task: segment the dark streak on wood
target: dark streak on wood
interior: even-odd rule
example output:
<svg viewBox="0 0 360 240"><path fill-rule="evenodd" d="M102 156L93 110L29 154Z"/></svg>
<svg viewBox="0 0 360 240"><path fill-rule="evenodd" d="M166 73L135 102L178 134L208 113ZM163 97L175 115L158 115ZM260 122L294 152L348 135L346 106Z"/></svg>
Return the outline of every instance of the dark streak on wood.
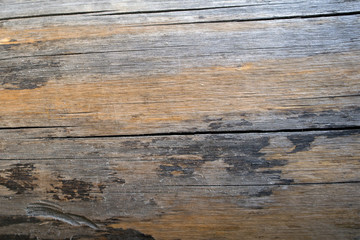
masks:
<svg viewBox="0 0 360 240"><path fill-rule="evenodd" d="M10 169L0 170L0 185L2 185L6 187L10 190L16 192L16 194L22 194L26 191L30 191L34 189L37 185L34 183L37 179L36 175L34 173L35 168L33 164L19 164L21 163L13 165Z"/></svg>
<svg viewBox="0 0 360 240"><path fill-rule="evenodd" d="M71 238L56 238L58 237L54 236L51 238L41 238L44 240L51 239L58 240L62 239L67 240L102 240L106 239L111 240L155 240L152 236L145 234L142 233L133 229L119 229L109 228L105 231L100 231L96 234L88 235L87 234L75 235L71 236ZM31 235L11 234L0 234L0 240L36 240L40 239L34 236L33 238Z"/></svg>
<svg viewBox="0 0 360 240"><path fill-rule="evenodd" d="M334 138L342 136L346 136L356 134L358 134L359 130L360 129L353 129L355 130L339 131L330 131L325 134L317 134L315 133L311 135L291 134L291 135L287 137L296 147L290 152L290 154L295 153L302 151L308 150L309 149L311 144L315 139L316 137L323 136L329 138Z"/></svg>
<svg viewBox="0 0 360 240"><path fill-rule="evenodd" d="M53 61L35 61L27 60L12 66L0 67L0 75L5 76L1 78L0 85L5 89L15 90L32 89L37 88L45 85L49 78L50 77L42 76L41 72L47 69L51 69L53 72L53 77L55 78L61 76L58 70L55 69L59 68L59 62ZM37 75L37 72L39 76L34 77L33 75Z"/></svg>
<svg viewBox="0 0 360 240"><path fill-rule="evenodd" d="M19 216L0 216L0 227L5 227L7 226L20 224L25 223L37 223L41 222L41 221L33 217Z"/></svg>
<svg viewBox="0 0 360 240"><path fill-rule="evenodd" d="M63 180L60 176L59 182L62 184L59 186L54 186L54 190L50 190L49 193L54 193L53 198L53 199L58 200L65 200L80 199L85 201L89 201L90 199L89 194L92 189L94 186L93 184L80 180L75 179L67 180ZM60 194L63 197L59 197Z"/></svg>
<svg viewBox="0 0 360 240"><path fill-rule="evenodd" d="M0 234L0 239L3 240L36 240L39 238L35 237L30 237L30 235L13 234ZM46 240L45 238L44 240Z"/></svg>
<svg viewBox="0 0 360 240"><path fill-rule="evenodd" d="M133 229L120 229L108 228L104 231L99 231L98 235L97 233L96 235L98 236L91 235L87 235L73 236L72 239L80 239L84 240L89 239L97 239L122 240L155 240L152 236L145 234L142 233Z"/></svg>

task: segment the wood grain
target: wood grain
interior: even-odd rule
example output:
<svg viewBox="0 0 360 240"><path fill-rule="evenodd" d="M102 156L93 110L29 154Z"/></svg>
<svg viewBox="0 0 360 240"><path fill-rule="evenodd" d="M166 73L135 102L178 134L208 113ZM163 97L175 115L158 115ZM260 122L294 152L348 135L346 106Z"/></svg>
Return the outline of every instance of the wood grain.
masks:
<svg viewBox="0 0 360 240"><path fill-rule="evenodd" d="M354 1L340 0L336 1L318 0L314 2L281 0L264 2L260 1L217 0L211 1L189 1L191 0L179 1L170 0L164 1L149 0L147 1L132 1L128 0L120 1L75 1L63 0L48 2L45 5L42 1L18 0L2 0L2 14L1 19L11 19L45 17L47 16L51 17L58 15L73 15L90 14L88 15L99 14L136 15L144 22L145 18L140 18L144 15L178 12L188 13L189 19L196 19L200 16L207 16L213 18L218 17L222 13L230 18L229 14L233 14L238 17L243 18L256 17L254 18L284 16L303 16L307 14L332 14L342 12L346 12L359 11L360 5L358 1ZM212 13L212 10L216 10L216 14Z"/></svg>
<svg viewBox="0 0 360 240"><path fill-rule="evenodd" d="M84 74L78 77L64 76L66 71L56 70L63 75L58 79L49 80L45 86L36 88L23 86L22 81L31 84L33 79L22 78L21 73L11 74L17 80L3 85L9 88L2 90L0 97L2 104L0 108L2 127L21 127L25 126L56 127L47 129L47 136L71 136L140 134L172 132L218 131L297 129L355 126L359 123L358 93L359 85L358 53L345 53L303 58L294 58L286 60L269 60L265 62L256 62L230 67L218 66L190 69L174 75L163 74L157 77L140 77L136 79L118 77L114 75ZM38 71L42 78L35 77L35 84L43 84L47 81L46 64L39 61L37 70L29 70L35 74ZM74 68L71 74L76 75ZM32 68L37 66L29 63ZM50 72L55 68L50 66ZM14 89L29 88L21 90Z"/></svg>
<svg viewBox="0 0 360 240"><path fill-rule="evenodd" d="M33 219L27 219L23 212L27 204L41 200L59 201L66 211L85 216L104 228L132 228L151 235L156 239L201 239L216 238L237 239L242 236L250 238L263 237L274 239L279 236L284 239L289 238L288 227L295 239L312 238L334 239L359 233L357 229L358 214L351 214L359 211L359 150L358 145L360 135L358 131L318 131L302 133L232 134L217 135L144 137L36 140L11 140L1 146L6 150L8 160L2 160L0 166L1 204L9 207L1 210L1 216L20 218L28 228L37 229L34 236L49 238L53 232L45 234L40 230L42 225ZM70 228L64 223L54 229L59 235L59 239L91 231L87 227ZM19 222L0 229L3 233L12 233ZM258 221L267 225L268 230L260 229L253 224ZM12 154L19 158L11 160ZM314 234L314 229L321 230ZM274 222L273 217L280 220ZM332 231L324 231L330 227Z"/></svg>
<svg viewBox="0 0 360 240"><path fill-rule="evenodd" d="M360 188L360 107L360 42L359 25L360 2L340 0L294 1L237 1L233 0L197 1L109 1L38 1L2 0L0 4L0 239L276 239L360 239Z"/></svg>
<svg viewBox="0 0 360 240"><path fill-rule="evenodd" d="M241 238L250 239L264 238L269 239L353 239L359 235L359 185L346 184L346 186L338 185L320 186L316 185L304 186L289 186L277 188L271 197L252 198L244 201L242 197L235 193L249 190L244 187L198 188L182 188L176 193L156 194L156 204L172 204L172 208L162 208L158 216L146 218L141 218L125 215L134 213L121 211L117 213L120 217L95 222L108 232L108 237L121 237L122 229L136 229L157 239L237 239ZM44 219L40 222L36 219L17 216L12 215L9 219L16 223L0 228L3 235L15 232L29 238L29 229L32 233L30 237L36 236L44 238L57 239L69 238L72 236L76 239L104 239L104 231L95 231L87 227L73 227L69 225ZM97 209L92 205L84 202L79 209L79 204L67 204L65 208L75 213L82 214L87 213L86 209ZM253 204L257 201L267 201L276 203L271 206L267 205L260 207L240 207L247 201ZM141 194L142 201L152 204L151 194ZM128 194L127 202L132 202L135 198L139 200L140 196ZM221 191L227 191L226 196L218 196ZM16 207L26 207L24 203ZM124 208L130 204L123 204Z"/></svg>
<svg viewBox="0 0 360 240"><path fill-rule="evenodd" d="M50 136L118 135L162 133L170 132L268 130L357 126L359 121L358 101L359 95L359 35L352 30L359 28L358 15L330 17L317 17L302 19L279 19L275 21L211 22L183 25L177 24L186 21L185 11L171 11L157 19L159 14L152 14L138 22L130 22L138 18L138 14L102 16L74 15L41 17L33 19L23 18L5 21L1 30L3 34L0 71L4 77L1 81L1 122L3 127L39 127L54 126L70 128L49 128ZM210 16L222 16L219 12L223 11L227 14L232 8L211 9ZM356 2L343 2L344 6L356 6ZM343 5L333 4L341 10ZM321 13L328 13L320 8ZM260 18L268 16L264 13Z"/></svg>

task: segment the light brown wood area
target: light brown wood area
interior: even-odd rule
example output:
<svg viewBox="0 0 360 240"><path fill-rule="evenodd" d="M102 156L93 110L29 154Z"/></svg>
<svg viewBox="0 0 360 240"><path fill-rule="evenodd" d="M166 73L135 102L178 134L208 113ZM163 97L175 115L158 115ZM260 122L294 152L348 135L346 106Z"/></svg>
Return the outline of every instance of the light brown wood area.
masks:
<svg viewBox="0 0 360 240"><path fill-rule="evenodd" d="M109 1L35 1L5 0L0 2L0 239L182 239L360 239L360 32L360 1L241 1L237 0L193 1Z"/></svg>

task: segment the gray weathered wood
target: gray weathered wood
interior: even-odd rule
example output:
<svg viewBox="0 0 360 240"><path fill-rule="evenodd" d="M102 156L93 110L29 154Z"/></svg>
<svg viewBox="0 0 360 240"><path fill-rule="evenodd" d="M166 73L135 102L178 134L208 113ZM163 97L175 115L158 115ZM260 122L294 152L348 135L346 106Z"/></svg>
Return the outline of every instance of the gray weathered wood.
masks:
<svg viewBox="0 0 360 240"><path fill-rule="evenodd" d="M71 1L67 0L46 2L40 1L24 1L4 0L0 2L2 8L1 15L1 19L12 18L17 18L33 16L58 14L85 13L94 14L98 11L105 11L97 14L133 14L141 17L141 11L144 14L157 14L168 11L169 12L193 12L189 19L197 19L197 17L207 15L214 17L207 13L215 8L218 12L225 11L229 13L235 10L239 18L254 18L284 16L301 16L311 14L332 14L342 12L348 12L359 11L360 5L358 1L351 1L343 0L335 1L331 0L301 1L277 0L279 1L267 1L267 2L255 0L246 1L242 0L229 0L201 1L158 1L154 0L146 1L133 1L129 0L121 1Z"/></svg>
<svg viewBox="0 0 360 240"><path fill-rule="evenodd" d="M64 39L70 43L57 48L59 42L45 40L45 51L55 51L50 56L2 59L1 71L3 75L0 112L3 127L49 126L69 126L68 130L48 129L51 135L79 136L90 135L137 134L175 131L240 130L272 130L281 129L356 126L359 121L358 101L359 95L359 46L352 29L357 28L358 16L347 16L327 20L327 24L306 20L264 23L266 27L258 29L243 23L211 24L181 27L161 40L157 34L139 32L126 37L122 34L116 34L105 39L95 38ZM79 53L94 50L99 53L62 55L58 52L69 52L68 47ZM5 52L9 55L23 48L21 44ZM273 34L279 31L292 38L282 43L283 34ZM225 27L224 34L225 38L218 38L219 30ZM31 52L35 45L25 45L25 51ZM104 52L109 48L115 47L115 52ZM171 27L165 27L159 31L171 31ZM120 42L113 46L105 42ZM170 42L169 47L163 45Z"/></svg>
<svg viewBox="0 0 360 240"><path fill-rule="evenodd" d="M226 0L204 1L128 1L60 1L1 0L0 5L0 239L292 239L359 239L360 155L359 139L360 107L360 38L359 27L360 1L330 0L302 1L242 1Z"/></svg>
<svg viewBox="0 0 360 240"><path fill-rule="evenodd" d="M353 228L360 217L349 213L358 210L359 180L359 135L357 131L319 131L296 133L237 134L181 136L69 139L44 139L24 140L10 138L2 143L3 154L0 163L0 204L8 207L0 209L0 215L6 217L0 224L6 224L6 219L14 220L0 229L1 233L29 233L25 230L14 230L19 222L30 228L36 229L34 236L49 238L53 232L46 232L36 219L29 219L24 216L27 205L42 200L57 202L69 213L84 216L101 227L134 228L157 239L168 239L167 234L173 237L205 239L224 227L233 229L225 231L228 239L235 239L245 234L255 237L265 234L271 239L281 236L288 239L290 233L282 227L293 213L299 217L291 220L294 225L301 224L299 229L291 228L295 239L314 237L334 239L353 235L359 231ZM64 222L54 228L61 238L82 234L97 235L91 229L84 227L71 227ZM270 232L255 228L254 220L268 225ZM275 217L280 220L269 222L258 216ZM204 223L203 230L186 231L187 227L198 228ZM176 220L189 221L188 225L176 224ZM324 230L332 226L331 237ZM51 219L45 219L49 224L53 224ZM171 230L172 223L178 226ZM316 222L312 215L318 215ZM167 229L163 234L159 229ZM320 223L328 227L321 228ZM314 233L315 228L320 232ZM348 219L342 220L345 215Z"/></svg>

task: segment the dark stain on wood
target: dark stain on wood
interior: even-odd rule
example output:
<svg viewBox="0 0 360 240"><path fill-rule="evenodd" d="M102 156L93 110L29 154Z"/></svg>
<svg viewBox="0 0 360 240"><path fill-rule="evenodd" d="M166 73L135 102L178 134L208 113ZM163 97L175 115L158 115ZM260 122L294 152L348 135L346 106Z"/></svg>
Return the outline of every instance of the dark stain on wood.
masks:
<svg viewBox="0 0 360 240"><path fill-rule="evenodd" d="M262 189L255 193L250 195L252 197L262 197L269 196L273 194L273 189L269 187L267 188Z"/></svg>
<svg viewBox="0 0 360 240"><path fill-rule="evenodd" d="M132 229L111 228L107 228L106 231L106 232L99 234L99 238L97 239L119 240L151 240L155 239L150 235L147 235L140 232L136 230ZM89 238L89 239L93 239L90 235ZM79 238L77 239L81 239L83 238Z"/></svg>
<svg viewBox="0 0 360 240"><path fill-rule="evenodd" d="M41 221L37 219L32 217L18 216L0 216L0 227L2 227L19 224L26 223L37 223Z"/></svg>
<svg viewBox="0 0 360 240"><path fill-rule="evenodd" d="M191 167L191 165L194 165L195 167L195 163L193 163L183 162L182 164L186 166L180 166L179 164L161 165L159 167L161 177L162 176L171 177L175 176L180 177L178 176L184 177L188 177L192 175L194 171L194 167Z"/></svg>
<svg viewBox="0 0 360 240"><path fill-rule="evenodd" d="M235 142L228 146L223 145L226 147L226 151L222 151L224 156L224 162L230 165L227 169L229 173L237 175L244 175L255 174L255 170L261 168L270 168L287 165L287 160L275 160L267 161L264 156L266 155L260 150L269 145L269 137L259 137L261 138L248 139L240 143ZM235 157L231 156L235 149L239 152Z"/></svg>
<svg viewBox="0 0 360 240"><path fill-rule="evenodd" d="M338 123L342 123L349 122L353 119L357 119L359 115L360 111L360 107L356 106L347 106L340 109L336 111L337 110L310 111L292 110L282 112L286 114L291 116L286 117L286 119L291 120L296 120L298 123L307 122L310 124L310 128L315 127L318 123L322 123L324 128L329 128L333 127L338 128L349 126L347 125L342 125ZM349 96L343 95L345 96L329 96L321 98L321 97L315 98L317 97L306 99L307 100L311 100L309 99L320 101L324 99L332 99L330 100L345 98L352 98L352 97L356 98L356 95L347 95ZM314 122L315 118L317 123ZM331 121L328 120L331 119Z"/></svg>
<svg viewBox="0 0 360 240"><path fill-rule="evenodd" d="M356 135L360 133L360 129L351 129L353 130L336 131L329 131L324 134L327 138L333 138L345 136ZM317 136L321 136L320 134Z"/></svg>
<svg viewBox="0 0 360 240"><path fill-rule="evenodd" d="M60 63L57 61L51 60L45 59L47 60L32 60L20 61L15 64L17 65L12 65L4 67L0 67L0 75L5 76L0 79L0 85L5 89L13 90L32 89L38 88L44 86L50 78L59 77L59 71ZM51 71L51 74L46 74L46 71ZM39 74L33 74L37 72Z"/></svg>
<svg viewBox="0 0 360 240"><path fill-rule="evenodd" d="M8 51L11 50L14 46L18 46L21 44L3 44L1 45L0 46L0 50L4 50Z"/></svg>
<svg viewBox="0 0 360 240"><path fill-rule="evenodd" d="M66 240L87 240L91 239L98 240L152 240L156 239L154 238L150 235L142 233L141 232L134 229L110 228L106 228L106 230L99 230L92 234L77 234L70 237L72 238L63 238ZM20 240L25 239L30 239L28 238L23 238ZM57 238L52 238L55 239L59 239Z"/></svg>
<svg viewBox="0 0 360 240"><path fill-rule="evenodd" d="M106 188L107 185L105 184L99 184L97 185L101 194L102 193L103 193L105 188Z"/></svg>
<svg viewBox="0 0 360 240"><path fill-rule="evenodd" d="M14 234L1 234L0 236L0 240L36 240L39 238L35 237L31 237L30 235ZM44 240L46 240L45 238Z"/></svg>
<svg viewBox="0 0 360 240"><path fill-rule="evenodd" d="M277 159L267 160L265 154L261 150L270 145L270 136L253 136L249 138L237 138L230 134L226 134L216 135L213 134L199 138L188 138L189 143L181 146L171 142L166 147L156 142L159 141L164 141L159 138L152 143L158 147L159 154L163 156L169 155L158 168L158 175L161 177L184 179L196 178L195 172L201 172L201 168L206 162L222 161L227 165L226 170L230 176L237 177L246 177L246 180L258 182L265 177L269 179L275 180L280 184L289 184L293 182L293 179L285 179L281 176L282 171L278 169L272 171L271 168L281 167L287 165L288 161L284 159ZM256 188L255 193L243 193L248 196L264 196L273 193L271 189L264 192L262 188ZM192 157L197 155L197 158Z"/></svg>
<svg viewBox="0 0 360 240"><path fill-rule="evenodd" d="M315 136L313 135L300 135L302 136L296 135L291 135L293 136L288 136L288 138L295 146L295 148L289 153L296 153L302 151L308 150L310 148L310 144L315 140Z"/></svg>
<svg viewBox="0 0 360 240"><path fill-rule="evenodd" d="M214 121L209 124L208 128L211 130L216 130L227 129L237 127L241 128L242 127L246 126L250 126L254 125L252 123L248 121L243 119L235 122L229 123L224 123L221 118L219 121Z"/></svg>
<svg viewBox="0 0 360 240"><path fill-rule="evenodd" d="M308 150L311 148L311 144L316 138L321 136L329 138L333 138L357 134L360 132L360 130L356 129L352 130L336 131L329 131L324 133L318 134L320 133L310 133L306 135L302 134L293 134L287 137L294 145L296 147L289 153L295 153Z"/></svg>
<svg viewBox="0 0 360 240"><path fill-rule="evenodd" d="M34 176L34 172L35 168L33 164L29 164L28 163L24 164L15 164L13 168L2 170L0 172L0 185L2 185L6 187L10 190L16 192L16 194L21 194L28 190L33 190L37 185L33 182L38 179L36 178L38 177Z"/></svg>
<svg viewBox="0 0 360 240"><path fill-rule="evenodd" d="M267 161L264 156L266 155L260 151L264 148L268 146L270 137L265 136L261 137L255 137L247 139L235 139L228 135L210 135L198 141L195 140L187 145L179 147L169 145L158 152L162 155L166 155L171 154L165 162L166 164L161 164L159 170L161 176L173 176L172 172L179 171L183 173L182 176L191 176L195 169L201 167L205 162L209 162L221 159L230 166L227 169L229 173L236 175L244 175L255 174L254 171L260 168L269 168L287 165L287 161L283 160L275 160ZM197 155L201 156L201 159L186 159L180 156L186 156L189 155ZM155 143L158 140L154 140ZM179 158L173 156L179 156ZM276 173L280 173L278 170Z"/></svg>
<svg viewBox="0 0 360 240"><path fill-rule="evenodd" d="M125 184L126 183L125 179L120 178L115 176L111 177L110 176L110 180L112 183Z"/></svg>
<svg viewBox="0 0 360 240"><path fill-rule="evenodd" d="M50 239L56 239L61 240L59 239L70 240L87 240L91 239L100 240L155 240L154 239L151 235L144 234L136 230L132 229L118 229L108 228L107 230L93 235L83 235L85 234L71 236L71 238L57 238L54 236ZM17 234L3 234L1 235L0 236L0 240L35 240L40 239L37 237L33 237L29 235ZM41 238L41 239L46 240L45 238Z"/></svg>
<svg viewBox="0 0 360 240"><path fill-rule="evenodd" d="M55 200L71 200L75 199L87 201L91 200L92 198L90 195L91 191L94 186L92 183L86 182L75 178L70 180L66 180L60 179L59 181L61 186L57 186L53 185L54 189L48 192L51 193L55 193L52 198Z"/></svg>

